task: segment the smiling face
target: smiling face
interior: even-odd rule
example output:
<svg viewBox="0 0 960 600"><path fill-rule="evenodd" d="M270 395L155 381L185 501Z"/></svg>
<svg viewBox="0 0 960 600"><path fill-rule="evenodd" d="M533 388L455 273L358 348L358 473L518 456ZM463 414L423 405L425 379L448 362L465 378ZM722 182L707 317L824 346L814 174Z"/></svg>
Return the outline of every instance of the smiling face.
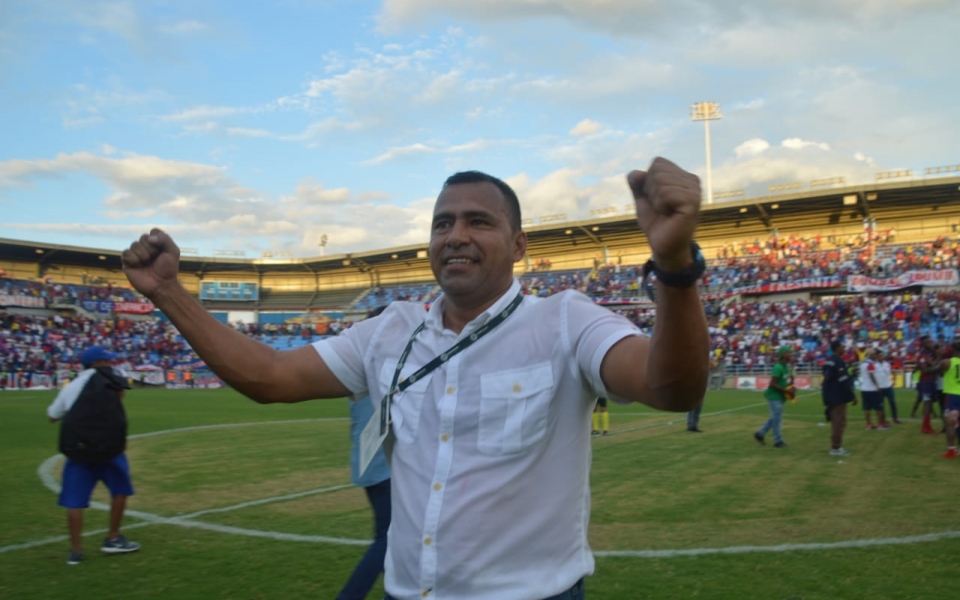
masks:
<svg viewBox="0 0 960 600"><path fill-rule="evenodd" d="M430 252L431 269L446 296L458 307L483 310L507 291L513 280L513 264L524 257L526 245L526 234L520 230L514 230L504 196L494 184L487 182L448 185L442 190L435 205L431 231Z"/></svg>

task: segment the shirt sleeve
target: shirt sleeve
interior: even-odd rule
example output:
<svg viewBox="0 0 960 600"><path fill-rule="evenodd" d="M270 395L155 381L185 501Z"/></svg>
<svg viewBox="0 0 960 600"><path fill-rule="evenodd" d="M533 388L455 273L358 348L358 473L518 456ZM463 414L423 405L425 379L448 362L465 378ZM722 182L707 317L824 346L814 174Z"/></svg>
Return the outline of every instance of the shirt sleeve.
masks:
<svg viewBox="0 0 960 600"><path fill-rule="evenodd" d="M600 368L607 353L618 341L630 336L643 336L642 332L626 318L606 308L597 305L586 296L576 292L566 292L561 307L561 335L566 346L571 349L574 357L574 368L578 369L589 389L597 396L603 396L623 405L630 401L611 394L606 388L600 374Z"/></svg>
<svg viewBox="0 0 960 600"><path fill-rule="evenodd" d="M56 397L47 409L47 413L48 417L58 420L63 418L69 411L72 406L79 396L88 381L95 371L91 369L81 372L77 377L58 393Z"/></svg>
<svg viewBox="0 0 960 600"><path fill-rule="evenodd" d="M397 315L391 313L394 306L390 306L381 316L356 323L339 335L313 343L314 348L331 371L337 378L354 396L361 397L369 395L366 371L366 356L384 326Z"/></svg>

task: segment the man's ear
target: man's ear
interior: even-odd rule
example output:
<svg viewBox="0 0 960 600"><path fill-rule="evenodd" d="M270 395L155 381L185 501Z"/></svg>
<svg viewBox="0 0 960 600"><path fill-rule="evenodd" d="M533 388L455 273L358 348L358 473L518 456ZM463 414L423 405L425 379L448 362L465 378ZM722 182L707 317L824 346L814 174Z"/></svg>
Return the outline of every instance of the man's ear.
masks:
<svg viewBox="0 0 960 600"><path fill-rule="evenodd" d="M527 236L525 231L521 230L514 234L514 240L513 257L515 263L523 259L526 253L527 241Z"/></svg>

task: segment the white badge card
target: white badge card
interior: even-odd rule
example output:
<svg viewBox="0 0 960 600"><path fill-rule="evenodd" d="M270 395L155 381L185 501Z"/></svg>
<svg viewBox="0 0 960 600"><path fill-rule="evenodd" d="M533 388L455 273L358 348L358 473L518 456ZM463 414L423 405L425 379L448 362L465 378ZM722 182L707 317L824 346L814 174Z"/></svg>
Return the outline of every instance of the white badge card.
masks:
<svg viewBox="0 0 960 600"><path fill-rule="evenodd" d="M375 406L375 411L361 432L360 441L359 458L360 462L359 469L361 475L365 472L368 466L390 432L389 411L389 397L385 397L382 401Z"/></svg>

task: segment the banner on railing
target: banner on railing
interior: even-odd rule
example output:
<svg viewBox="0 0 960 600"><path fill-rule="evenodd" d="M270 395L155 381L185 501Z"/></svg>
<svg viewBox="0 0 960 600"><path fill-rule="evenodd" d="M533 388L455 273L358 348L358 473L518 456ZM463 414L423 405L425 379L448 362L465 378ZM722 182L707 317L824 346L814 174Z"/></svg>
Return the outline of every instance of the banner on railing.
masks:
<svg viewBox="0 0 960 600"><path fill-rule="evenodd" d="M36 296L31 296L20 294L0 294L0 306L8 307L41 308L46 308L47 303L45 298Z"/></svg>
<svg viewBox="0 0 960 600"><path fill-rule="evenodd" d="M153 304L148 302L116 302L113 307L113 312L123 314L149 314L153 312L155 308Z"/></svg>
<svg viewBox="0 0 960 600"><path fill-rule="evenodd" d="M833 276L803 279L793 281L769 282L748 286L739 287L722 292L705 294L703 297L708 300L714 300L741 294L752 295L784 293L812 289L822 289L842 287L843 281L841 277Z"/></svg>
<svg viewBox="0 0 960 600"><path fill-rule="evenodd" d="M943 270L925 270L911 271L895 277L885 278L874 278L856 275L848 277L848 292L867 292L890 291L915 286L947 287L960 285L960 277L956 269L945 269Z"/></svg>
<svg viewBox="0 0 960 600"><path fill-rule="evenodd" d="M606 296L595 299L596 303L604 306L633 305L646 305L653 306L654 304L653 300L645 296L626 296L622 297L618 296Z"/></svg>

